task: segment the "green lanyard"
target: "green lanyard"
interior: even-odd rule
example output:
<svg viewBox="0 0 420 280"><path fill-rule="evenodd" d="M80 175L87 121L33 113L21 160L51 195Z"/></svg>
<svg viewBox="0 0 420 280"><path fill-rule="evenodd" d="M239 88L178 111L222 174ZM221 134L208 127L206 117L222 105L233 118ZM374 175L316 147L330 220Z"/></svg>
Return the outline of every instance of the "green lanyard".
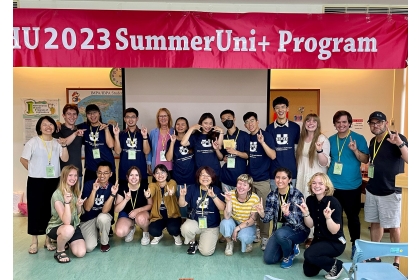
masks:
<svg viewBox="0 0 420 280"><path fill-rule="evenodd" d="M347 139L350 134L351 131L349 129L349 132L346 137L341 147L341 149L339 149L339 140L338 133L337 134L337 138L336 136L337 141L338 157L338 162L340 162L341 155L345 144Z"/></svg>
<svg viewBox="0 0 420 280"><path fill-rule="evenodd" d="M136 203L137 199L137 197L140 187L140 183L139 186L137 190L136 197L133 205L132 197L130 198L133 211L135 208ZM130 188L129 191L131 192Z"/></svg>
<svg viewBox="0 0 420 280"><path fill-rule="evenodd" d="M384 140L388 134L388 130L382 139L378 147L378 149L376 149L376 138L374 142L373 155L371 162L373 165L373 162L382 144Z"/></svg>

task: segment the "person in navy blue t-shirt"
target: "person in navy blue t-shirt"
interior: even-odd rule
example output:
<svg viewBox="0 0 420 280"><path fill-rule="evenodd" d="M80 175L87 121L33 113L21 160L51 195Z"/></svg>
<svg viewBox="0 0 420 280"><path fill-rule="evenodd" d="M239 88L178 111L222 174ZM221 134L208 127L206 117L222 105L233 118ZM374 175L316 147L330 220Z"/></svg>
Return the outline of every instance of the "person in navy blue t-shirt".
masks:
<svg viewBox="0 0 420 280"><path fill-rule="evenodd" d="M222 145L222 141L224 132L222 128L216 126L214 116L210 113L204 113L200 118L197 124L194 125L188 129L181 142L181 146L189 146L194 149L195 163L196 168L204 166L210 166L215 171L216 175L215 184L220 187L221 187L219 180L220 172L220 163L215 150L219 150Z"/></svg>
<svg viewBox="0 0 420 280"><path fill-rule="evenodd" d="M220 172L220 180L222 183L223 191L236 189L237 178L242 174L246 173L247 164L249 149L249 134L239 129L235 126L235 113L231 110L225 110L221 112L220 117L223 124L227 130L223 140L223 149L219 150L215 150L219 160L224 162Z"/></svg>
<svg viewBox="0 0 420 280"><path fill-rule="evenodd" d="M267 126L266 131L272 136L275 141L276 158L271 162L270 173L270 181L271 189L275 191L276 187L274 180L274 170L279 167L283 167L289 169L292 173L292 185L295 186L297 175L297 168L295 154L295 150L300 138L300 127L297 123L288 120L287 113L289 110L289 102L284 96L279 96L273 100L272 105L277 115L277 119L274 122Z"/></svg>

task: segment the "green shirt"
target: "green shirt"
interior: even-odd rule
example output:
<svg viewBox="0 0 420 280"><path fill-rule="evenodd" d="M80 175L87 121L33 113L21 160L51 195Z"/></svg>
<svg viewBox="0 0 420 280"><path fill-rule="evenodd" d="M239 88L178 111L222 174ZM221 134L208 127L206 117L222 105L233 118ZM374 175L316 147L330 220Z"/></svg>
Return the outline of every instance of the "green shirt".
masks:
<svg viewBox="0 0 420 280"><path fill-rule="evenodd" d="M63 223L58 214L55 208L55 203L56 201L60 201L64 204L64 198L62 194L60 189L57 189L53 194L51 200L51 213L52 215L47 227L46 231L47 235L51 229L59 226L63 224ZM71 220L70 224L76 229L76 228L80 223L79 216L77 212L76 202L77 202L76 197L73 197L72 202L71 200L71 205L73 205L73 210L71 216Z"/></svg>

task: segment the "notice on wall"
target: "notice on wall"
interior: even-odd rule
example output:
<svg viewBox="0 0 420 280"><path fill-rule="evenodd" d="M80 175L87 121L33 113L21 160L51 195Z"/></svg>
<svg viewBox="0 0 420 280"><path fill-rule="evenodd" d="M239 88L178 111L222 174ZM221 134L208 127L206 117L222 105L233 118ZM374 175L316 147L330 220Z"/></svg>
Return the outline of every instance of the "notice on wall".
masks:
<svg viewBox="0 0 420 280"><path fill-rule="evenodd" d="M362 130L364 125L363 123L363 119L353 119L352 128L354 128L356 130Z"/></svg>
<svg viewBox="0 0 420 280"><path fill-rule="evenodd" d="M55 121L59 121L59 99L43 99L24 98L22 101L22 106L24 126L24 131L23 129L25 143L30 139L35 136L37 136L36 128L36 124L40 117L49 116L55 120Z"/></svg>

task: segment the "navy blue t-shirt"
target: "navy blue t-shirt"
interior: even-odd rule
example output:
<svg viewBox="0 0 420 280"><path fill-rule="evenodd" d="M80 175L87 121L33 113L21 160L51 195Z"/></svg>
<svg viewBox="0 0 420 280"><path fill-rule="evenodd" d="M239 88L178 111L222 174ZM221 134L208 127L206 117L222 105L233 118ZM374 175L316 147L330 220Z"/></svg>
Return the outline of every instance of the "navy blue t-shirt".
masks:
<svg viewBox="0 0 420 280"><path fill-rule="evenodd" d="M235 158L235 168L227 168L227 162L224 163L220 172L220 180L221 182L230 186L236 187L237 178L242 174L246 173L247 165L247 160L235 155L230 155ZM231 135L225 134L224 136L224 140L236 140L236 150L242 152L249 154L249 134L237 128L235 132ZM223 156L228 155L229 156L226 150L222 149L221 151Z"/></svg>
<svg viewBox="0 0 420 280"><path fill-rule="evenodd" d="M107 161L111 163L112 167L111 171L115 174L115 162L113 153L111 148L108 147L106 143L105 129L99 130L99 126L97 127L92 127L83 122L82 124L77 125L78 129L86 129L84 133L83 138L85 149L85 168L92 171L97 171L98 164L102 161ZM93 154L93 150L95 147L95 143L97 148L99 148L100 154L100 158L94 159ZM114 136L112 125L108 125L109 132L113 138Z"/></svg>
<svg viewBox="0 0 420 280"><path fill-rule="evenodd" d="M264 142L272 149L275 150L275 145L273 137L268 133L260 128L260 131L254 135L250 134L249 155L248 172L251 176L253 178L254 182L258 182L263 181L270 179L270 171L271 159L266 153L262 145L258 142L257 138L257 134L260 134L261 131L264 138Z"/></svg>
<svg viewBox="0 0 420 280"><path fill-rule="evenodd" d="M203 166L208 166L212 168L215 172L218 177L220 174L220 163L214 150L212 144L212 140L207 138L208 134L196 133L191 135L189 139L190 145L194 150L195 160L195 164L197 169Z"/></svg>
<svg viewBox="0 0 420 280"><path fill-rule="evenodd" d="M274 128L274 122L269 125L265 130L271 135L274 140L276 153L276 159L271 161L270 174L270 179L274 179L274 171L276 168L283 167L287 168L291 171L293 180L297 178L297 170L295 152L295 145L297 145L300 137L300 126L292 121L288 121L288 126L284 125Z"/></svg>
<svg viewBox="0 0 420 280"><path fill-rule="evenodd" d="M179 185L187 184L187 185L195 183L195 173L196 171L194 154L192 149L189 149L190 146L186 147L181 145L181 141L176 140L174 144L173 157L173 163L172 174L173 178L176 182L178 186ZM166 153L168 151L172 140L168 140L166 147Z"/></svg>
<svg viewBox="0 0 420 280"><path fill-rule="evenodd" d="M85 222L95 218L102 212L102 209L105 203L109 197L111 193L111 189L112 185L113 184L109 183L106 189L99 188L96 192L95 200L93 205L90 211L85 211L80 217L81 222ZM87 198L91 195L93 187L93 183L94 184L96 180L91 180L89 181L84 183L84 185L83 192L81 197L82 199ZM113 213L113 209L111 209L111 210Z"/></svg>
<svg viewBox="0 0 420 280"><path fill-rule="evenodd" d="M199 220L197 219L203 215L207 217L207 227L210 228L218 227L221 221L219 209L218 209L213 200L213 199L207 196L198 208L194 219L197 221ZM207 192L201 189L199 185L196 184L190 187L189 187L186 195L185 200L188 204L187 206L189 210L197 208L197 204L201 199L202 196L206 196ZM217 187L213 186L213 190L214 194L218 196L218 198L224 202L224 198L221 194L221 190Z"/></svg>
<svg viewBox="0 0 420 280"><path fill-rule="evenodd" d="M119 170L118 174L120 179L126 180L127 171L133 166L137 166L140 170L142 179L148 178L147 169L146 156L144 153L143 143L144 143L142 134L141 134L140 130L137 130L133 133L126 131L119 133L119 139L122 151L121 150L120 157ZM132 149L135 150L136 154L135 159L128 159L128 151ZM151 146L150 139L148 138L149 145Z"/></svg>

